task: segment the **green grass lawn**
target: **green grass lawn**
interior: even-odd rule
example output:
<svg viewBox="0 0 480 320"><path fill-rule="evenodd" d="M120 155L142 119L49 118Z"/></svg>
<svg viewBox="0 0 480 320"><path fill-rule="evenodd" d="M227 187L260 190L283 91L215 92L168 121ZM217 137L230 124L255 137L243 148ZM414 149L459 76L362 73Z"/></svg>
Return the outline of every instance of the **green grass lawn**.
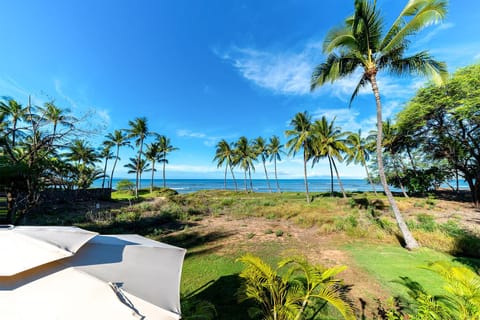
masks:
<svg viewBox="0 0 480 320"><path fill-rule="evenodd" d="M353 256L358 266L362 268L372 275L387 289L394 295L406 297L407 291L405 287L395 281L400 279L401 275L407 277L421 284L430 294L437 295L443 293L443 281L440 276L428 270L421 268L432 262L441 261L447 261L459 264L464 264L475 267L480 265L480 260L476 259L459 259L447 254L426 248L422 248L412 252L397 246L385 245L351 244L343 247Z"/></svg>

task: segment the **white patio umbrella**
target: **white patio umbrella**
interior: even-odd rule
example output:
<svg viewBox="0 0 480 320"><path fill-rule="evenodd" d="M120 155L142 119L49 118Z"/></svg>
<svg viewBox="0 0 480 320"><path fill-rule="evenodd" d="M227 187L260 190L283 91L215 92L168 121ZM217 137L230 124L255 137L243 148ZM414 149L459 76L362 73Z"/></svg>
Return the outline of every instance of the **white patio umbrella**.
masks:
<svg viewBox="0 0 480 320"><path fill-rule="evenodd" d="M166 320L180 319L180 303L179 292L181 271L185 250L136 235L101 235L74 227L11 227L0 229L0 318L5 319L154 319Z"/></svg>

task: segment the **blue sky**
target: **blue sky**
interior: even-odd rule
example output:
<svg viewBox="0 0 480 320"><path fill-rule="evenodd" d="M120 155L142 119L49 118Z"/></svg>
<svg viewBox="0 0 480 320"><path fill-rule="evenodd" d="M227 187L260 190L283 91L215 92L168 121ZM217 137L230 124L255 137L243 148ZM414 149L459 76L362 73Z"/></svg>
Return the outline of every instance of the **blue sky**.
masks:
<svg viewBox="0 0 480 320"><path fill-rule="evenodd" d="M295 113L306 110L316 117L326 115L345 130L361 130L366 133L375 127L374 101L370 90L363 91L349 110L348 101L358 77L343 80L333 85L328 85L313 93L309 93L309 80L313 67L325 60L320 47L329 28L339 25L353 10L353 0L323 1L314 0L248 1L203 0L83 1L17 1L0 2L2 17L0 63L0 92L25 104L30 93L35 103L40 104L53 98L60 107L71 109L76 116L86 118L85 125L99 133L89 137L93 144L99 144L108 132L127 127L128 121L141 116L147 117L151 131L167 135L180 150L171 154L167 174L168 178L223 178L223 171L212 162L216 142L223 138L233 142L243 135L249 138L279 136L285 142L284 132ZM437 59L447 62L450 71L480 61L480 1L450 1L449 14L444 22L427 28L413 40L411 50L428 49ZM408 77L402 78L379 75L379 84L383 101L384 117L393 117L424 82L423 78ZM285 158L278 166L280 178L302 178L301 158ZM406 2L397 0L378 0L388 26ZM343 177L364 177L364 171L357 166L339 167ZM329 172L327 161L310 170L310 176L327 176ZM122 165L134 152L125 150L117 176L127 176ZM255 178L263 178L262 164L257 164Z"/></svg>

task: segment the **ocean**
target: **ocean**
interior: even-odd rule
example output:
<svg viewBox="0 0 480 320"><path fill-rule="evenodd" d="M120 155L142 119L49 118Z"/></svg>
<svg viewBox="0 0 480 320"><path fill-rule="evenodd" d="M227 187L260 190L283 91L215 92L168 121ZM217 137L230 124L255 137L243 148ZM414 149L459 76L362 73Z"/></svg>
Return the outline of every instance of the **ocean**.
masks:
<svg viewBox="0 0 480 320"><path fill-rule="evenodd" d="M166 179L167 187L175 190L180 193L189 193L201 190L224 190L224 179ZM342 179L343 188L347 191L374 191L367 180L361 179ZM304 179L279 179L279 184L281 191L296 192L305 192ZM309 179L309 192L326 192L330 191L330 179ZM263 179L252 179L253 191L258 192L269 192L267 180ZM141 188L150 188L150 179L142 179L141 184ZM235 186L232 179L227 179L227 190L235 190ZM243 179L237 179L238 190L245 190L245 184ZM159 187L163 186L163 179L154 179L154 186ZM270 180L270 184L273 191L276 191L276 184L275 180ZM336 178L334 181L334 190L340 192L340 189ZM98 180L94 182L93 187L101 187L102 180ZM116 185L122 179L113 178L113 189ZM382 190L381 185L376 185L376 190ZM136 179L126 179L134 183ZM399 191L394 188L391 191Z"/></svg>

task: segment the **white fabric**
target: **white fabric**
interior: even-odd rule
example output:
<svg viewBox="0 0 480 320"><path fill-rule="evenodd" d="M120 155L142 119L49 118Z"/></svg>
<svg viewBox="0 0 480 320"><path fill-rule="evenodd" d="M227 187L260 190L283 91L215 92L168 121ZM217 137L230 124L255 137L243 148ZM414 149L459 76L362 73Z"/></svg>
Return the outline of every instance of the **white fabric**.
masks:
<svg viewBox="0 0 480 320"><path fill-rule="evenodd" d="M136 235L98 235L78 228L60 227L18 227L11 230L0 230L0 249L2 253L0 264L0 318L16 320L31 319L147 319L172 320L180 319L180 301L179 292L181 271L185 250Z"/></svg>

